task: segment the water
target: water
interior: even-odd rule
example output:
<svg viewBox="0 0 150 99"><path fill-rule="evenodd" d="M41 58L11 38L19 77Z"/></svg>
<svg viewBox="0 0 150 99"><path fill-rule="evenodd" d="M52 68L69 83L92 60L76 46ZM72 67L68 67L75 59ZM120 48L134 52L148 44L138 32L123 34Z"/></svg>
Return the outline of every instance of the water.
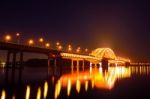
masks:
<svg viewBox="0 0 150 99"><path fill-rule="evenodd" d="M141 99L145 98L149 99L150 97L150 67L146 66L132 66L127 67L123 66L119 66L117 67L109 67L108 70L104 70L100 67L96 67L78 68L63 67L62 69L58 68L52 69L51 67L48 71L47 67L25 67L22 69L14 69L16 70L9 69L5 69L1 68L0 71L0 95L1 99L37 99L70 98L76 98L74 99L80 98L93 99L91 98L98 99L130 99L141 98Z"/></svg>

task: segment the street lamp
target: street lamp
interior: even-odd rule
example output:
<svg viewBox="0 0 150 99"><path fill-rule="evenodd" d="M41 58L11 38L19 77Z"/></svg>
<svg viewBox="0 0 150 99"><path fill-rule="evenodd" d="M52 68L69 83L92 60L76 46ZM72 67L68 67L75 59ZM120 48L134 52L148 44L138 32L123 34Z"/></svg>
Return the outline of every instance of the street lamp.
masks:
<svg viewBox="0 0 150 99"><path fill-rule="evenodd" d="M43 38L39 38L39 42L42 43L44 42L44 39Z"/></svg>
<svg viewBox="0 0 150 99"><path fill-rule="evenodd" d="M79 46L76 50L77 54L78 53L82 50L81 49Z"/></svg>
<svg viewBox="0 0 150 99"><path fill-rule="evenodd" d="M87 47L85 50L86 54L88 51Z"/></svg>
<svg viewBox="0 0 150 99"><path fill-rule="evenodd" d="M72 50L72 46L70 45L68 45L68 52L71 52Z"/></svg>
<svg viewBox="0 0 150 99"><path fill-rule="evenodd" d="M58 47L58 50L62 50L62 46L60 44Z"/></svg>
<svg viewBox="0 0 150 99"><path fill-rule="evenodd" d="M6 35L5 38L6 43L7 42L11 41L12 38L11 35Z"/></svg>
<svg viewBox="0 0 150 99"><path fill-rule="evenodd" d="M43 45L44 39L42 38L43 37L39 38L39 44L40 42L39 46L41 47L45 45Z"/></svg>
<svg viewBox="0 0 150 99"><path fill-rule="evenodd" d="M61 42L56 42L56 49L59 49L60 43Z"/></svg>
<svg viewBox="0 0 150 99"><path fill-rule="evenodd" d="M20 42L20 33L16 33L17 40L17 44L21 43Z"/></svg>
<svg viewBox="0 0 150 99"><path fill-rule="evenodd" d="M47 48L51 47L50 46L50 43L46 43L45 46Z"/></svg>
<svg viewBox="0 0 150 99"><path fill-rule="evenodd" d="M29 46L33 45L34 43L33 39L30 39L28 42Z"/></svg>
<svg viewBox="0 0 150 99"><path fill-rule="evenodd" d="M58 42L57 41L56 46L59 46L61 44Z"/></svg>

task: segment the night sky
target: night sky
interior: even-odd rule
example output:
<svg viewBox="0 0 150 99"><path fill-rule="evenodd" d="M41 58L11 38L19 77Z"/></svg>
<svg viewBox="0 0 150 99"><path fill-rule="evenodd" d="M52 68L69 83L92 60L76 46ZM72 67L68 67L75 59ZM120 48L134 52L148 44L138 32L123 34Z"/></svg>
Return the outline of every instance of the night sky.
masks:
<svg viewBox="0 0 150 99"><path fill-rule="evenodd" d="M86 1L80 0L46 0L48 1L43 0L39 1L40 0L17 0L19 1L13 0L0 0L0 37L2 40L2 36L7 33L13 34L14 33L19 32L22 34L22 42L26 42L24 40L32 37L37 38L41 36L53 43L59 40L63 45L70 44L74 45L74 47L81 46L81 48L85 48L94 49L100 47L109 47L113 49L118 56L128 57L132 60L146 60L150 59L150 44L149 46L150 38L150 3L142 0L139 3L138 1L134 2L125 0L119 0L115 2L104 0L103 1L97 0L98 1L92 0L84 0Z"/></svg>

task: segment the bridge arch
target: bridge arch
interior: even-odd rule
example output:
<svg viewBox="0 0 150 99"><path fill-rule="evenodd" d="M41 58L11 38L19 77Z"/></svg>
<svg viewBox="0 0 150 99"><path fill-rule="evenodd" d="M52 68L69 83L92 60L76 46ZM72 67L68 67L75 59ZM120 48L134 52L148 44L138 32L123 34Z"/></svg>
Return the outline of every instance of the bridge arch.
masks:
<svg viewBox="0 0 150 99"><path fill-rule="evenodd" d="M94 50L90 53L90 55L101 59L101 58L114 59L112 60L116 59L116 56L112 49L108 48L98 48Z"/></svg>

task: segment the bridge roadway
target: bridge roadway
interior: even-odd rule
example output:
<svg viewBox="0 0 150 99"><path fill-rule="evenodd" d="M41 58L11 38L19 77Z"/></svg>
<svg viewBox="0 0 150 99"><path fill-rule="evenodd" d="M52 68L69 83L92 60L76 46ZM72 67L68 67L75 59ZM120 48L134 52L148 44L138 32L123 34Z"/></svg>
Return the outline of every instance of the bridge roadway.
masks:
<svg viewBox="0 0 150 99"><path fill-rule="evenodd" d="M66 53L67 55L67 60L68 58L71 59L69 58L76 60L81 60L85 59L85 56L89 58L97 59L95 57L91 57L87 55L83 55L74 53L75 54L71 53L68 53L52 49L44 48L37 47L33 46L25 45L20 45L12 43L0 42L0 50L6 50L7 52L6 66L9 65L10 61L12 61L12 66L14 66L15 68L17 54L19 54L19 61L20 65L22 65L23 59L23 53L25 52L34 53L43 54L47 56L48 56L48 65L50 65L49 61L51 58L55 59L60 58L58 59L65 58L66 60ZM10 60L11 54L12 56L12 60ZM69 54L69 56L71 55L72 57L68 57ZM56 63L55 61L54 63ZM77 63L78 65L78 62Z"/></svg>
<svg viewBox="0 0 150 99"><path fill-rule="evenodd" d="M34 53L49 54L49 53L56 54L60 54L61 51L56 50L52 49L43 48L31 46L25 45L20 45L12 43L10 43L0 42L0 49L2 50L17 51L29 52Z"/></svg>
<svg viewBox="0 0 150 99"><path fill-rule="evenodd" d="M92 63L98 64L103 60L103 56L106 60L107 58L107 64L109 59L109 63L113 63L118 62L122 63L129 62L128 60L124 60L123 58L116 58L115 54L114 53L111 49L107 48L101 48L95 49L97 50L89 55L82 54L72 53L65 52L52 49L36 47L32 46L24 45L13 44L13 43L0 42L0 50L6 50L8 51L7 56L6 63L6 67L9 62L10 62L10 58L11 54L13 55L12 62L12 66L16 67L15 66L16 62L16 57L19 52L20 56L20 63L22 66L23 58L23 52L27 52L36 53L44 54L48 56L48 67L50 64L50 60L51 58L55 59L55 61L56 61L57 58L62 59L71 59L71 65L74 65L74 60L76 63L76 65L79 65L79 61L82 61L82 63L80 64L84 65L84 61L88 61ZM53 62L55 63L56 66L56 62ZM95 54L96 52L96 56ZM98 56L97 54L98 52Z"/></svg>

